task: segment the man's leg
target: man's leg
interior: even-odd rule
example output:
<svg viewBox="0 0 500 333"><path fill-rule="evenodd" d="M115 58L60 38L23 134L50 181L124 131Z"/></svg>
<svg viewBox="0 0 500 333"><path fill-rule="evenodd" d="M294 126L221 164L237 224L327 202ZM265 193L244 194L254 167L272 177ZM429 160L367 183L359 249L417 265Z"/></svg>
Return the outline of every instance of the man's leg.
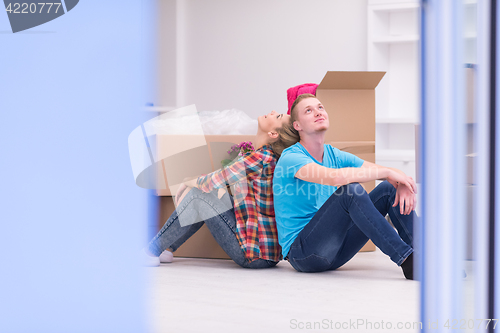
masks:
<svg viewBox="0 0 500 333"><path fill-rule="evenodd" d="M289 254L290 262L297 270L309 272L322 271L339 267L339 263L344 263L349 260L366 241L366 236L370 239L399 266L413 250L409 245L404 242L375 207L366 192L359 183L354 183L340 187L325 203L300 233L292 245Z"/></svg>
<svg viewBox="0 0 500 333"><path fill-rule="evenodd" d="M392 207L395 199L396 190L389 182L385 181L378 185L375 189L370 192L369 196L375 207L384 218L388 213L397 217L392 219L400 236L408 245L412 246L413 237L413 219L417 217L414 211L409 215L404 215L400 214L399 206L395 207ZM354 256L364 245L368 239L355 224L348 231L344 240L344 243L331 268L332 269L336 269L342 266Z"/></svg>
<svg viewBox="0 0 500 333"><path fill-rule="evenodd" d="M418 218L414 210L408 215L401 214L399 205L395 207L392 207L395 200L396 190L389 182L385 181L381 183L374 189L370 192L369 196L375 207L384 217L389 214L391 221L401 237L408 245L413 246L413 222Z"/></svg>

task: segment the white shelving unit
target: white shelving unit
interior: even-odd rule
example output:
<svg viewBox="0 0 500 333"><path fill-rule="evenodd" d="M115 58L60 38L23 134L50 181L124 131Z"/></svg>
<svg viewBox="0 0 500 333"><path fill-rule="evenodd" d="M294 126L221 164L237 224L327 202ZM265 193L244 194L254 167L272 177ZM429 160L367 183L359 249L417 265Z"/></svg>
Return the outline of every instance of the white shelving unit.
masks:
<svg viewBox="0 0 500 333"><path fill-rule="evenodd" d="M395 167L416 179L415 156L415 126L418 122L420 109L419 90L420 81L419 66L419 56L420 30L419 26L420 4L418 0L368 0L368 71L385 71L386 73L376 90L376 163L386 166Z"/></svg>
<svg viewBox="0 0 500 333"><path fill-rule="evenodd" d="M464 33L465 53L464 57L465 63L472 64L476 64L477 62L476 56L477 34L477 7L476 0L465 0L464 2L465 6L464 11Z"/></svg>
<svg viewBox="0 0 500 333"><path fill-rule="evenodd" d="M418 35L412 35L406 36L402 35L404 36L375 36L373 40L372 39L372 43L379 44L384 44L403 43L410 43L418 41L420 39Z"/></svg>

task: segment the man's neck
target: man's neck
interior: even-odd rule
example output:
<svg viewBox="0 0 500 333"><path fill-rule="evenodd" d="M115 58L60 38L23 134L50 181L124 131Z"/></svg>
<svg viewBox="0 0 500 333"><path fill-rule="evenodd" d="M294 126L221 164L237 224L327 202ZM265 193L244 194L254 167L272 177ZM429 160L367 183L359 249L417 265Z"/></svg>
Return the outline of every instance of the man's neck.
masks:
<svg viewBox="0 0 500 333"><path fill-rule="evenodd" d="M310 136L305 136L301 138L300 143L304 146L311 156L321 163L322 163L323 159L324 147L324 140L325 132L320 132Z"/></svg>

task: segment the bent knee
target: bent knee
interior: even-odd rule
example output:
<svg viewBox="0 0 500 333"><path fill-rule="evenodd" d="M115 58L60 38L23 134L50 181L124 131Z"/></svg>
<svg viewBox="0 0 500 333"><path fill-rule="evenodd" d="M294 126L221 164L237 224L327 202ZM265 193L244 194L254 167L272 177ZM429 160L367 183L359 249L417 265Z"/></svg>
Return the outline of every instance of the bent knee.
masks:
<svg viewBox="0 0 500 333"><path fill-rule="evenodd" d="M350 196L355 195L359 195L366 194L367 193L363 186L359 183L355 182L357 183L351 183L343 186L344 188L345 194L349 195Z"/></svg>
<svg viewBox="0 0 500 333"><path fill-rule="evenodd" d="M193 199L202 195L204 195L205 192L204 192L199 189L195 187L191 187L193 188L187 188L181 195L178 201L177 200L178 204L179 205L183 203L186 204L193 200Z"/></svg>
<svg viewBox="0 0 500 333"><path fill-rule="evenodd" d="M384 190L391 191L396 190L393 185L386 180L384 181L378 185L377 184L377 188L379 187Z"/></svg>
<svg viewBox="0 0 500 333"><path fill-rule="evenodd" d="M180 196L178 200L177 201L178 203L182 203L184 199L187 195L190 191L191 193L192 188L187 188Z"/></svg>
<svg viewBox="0 0 500 333"><path fill-rule="evenodd" d="M317 254L312 254L303 259L292 258L290 259L290 263L297 271L310 273L321 272L328 270L330 268L331 264L328 259L324 257Z"/></svg>

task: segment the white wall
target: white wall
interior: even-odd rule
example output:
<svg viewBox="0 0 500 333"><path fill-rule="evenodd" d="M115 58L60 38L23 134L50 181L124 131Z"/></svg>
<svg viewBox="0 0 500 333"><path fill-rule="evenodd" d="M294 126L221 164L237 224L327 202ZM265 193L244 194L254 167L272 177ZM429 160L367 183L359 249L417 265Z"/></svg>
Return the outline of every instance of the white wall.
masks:
<svg viewBox="0 0 500 333"><path fill-rule="evenodd" d="M279 112L287 112L286 91L289 87L306 82L319 83L327 70L366 70L367 40L367 5L366 0L266 0L243 1L227 0L158 0L172 5L160 5L160 35L159 104L180 106L195 103L200 110L219 110L238 107L254 118L273 109ZM177 89L177 102L173 101L171 88ZM173 20L172 8L176 9L175 24L164 24ZM171 64L172 58L176 63L175 74ZM172 25L178 30L172 35Z"/></svg>
<svg viewBox="0 0 500 333"><path fill-rule="evenodd" d="M176 27L177 23L176 16L176 0L148 0L156 3L158 12L157 16L158 28L157 41L158 45L157 52L158 56L157 63L157 86L158 90L157 95L157 100L152 102L164 106L175 106L176 102L176 86L177 74L176 69L177 65L176 58L176 35L177 31Z"/></svg>

